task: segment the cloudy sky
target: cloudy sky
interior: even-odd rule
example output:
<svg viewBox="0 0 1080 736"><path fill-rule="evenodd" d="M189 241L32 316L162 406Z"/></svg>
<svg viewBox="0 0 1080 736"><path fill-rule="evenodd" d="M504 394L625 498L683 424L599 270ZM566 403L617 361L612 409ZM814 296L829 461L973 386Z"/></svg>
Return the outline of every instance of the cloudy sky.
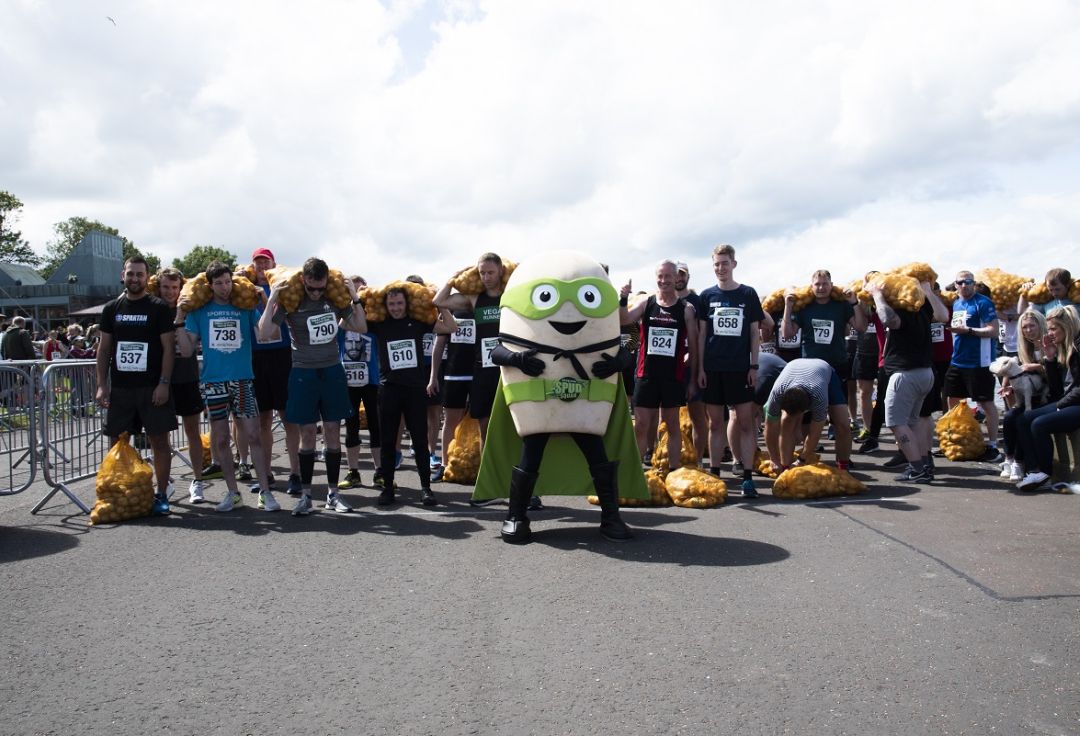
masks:
<svg viewBox="0 0 1080 736"><path fill-rule="evenodd" d="M998 266L1030 277L1058 265L1080 269L1080 5L1076 2L737 2L601 0L324 0L318 1L0 0L0 186L25 202L20 228L42 253L57 222L75 214L101 220L167 261L198 243L221 245L246 258L254 247L268 246L290 266L315 253L376 283L414 273L439 282L489 249L516 261L561 248L581 249L612 265L612 280L650 287L654 262L665 257L690 262L694 287L713 284L708 252L720 242L738 247L738 279L763 291L807 280L812 269L829 267L837 280L913 260L927 260L948 277L960 267Z"/></svg>

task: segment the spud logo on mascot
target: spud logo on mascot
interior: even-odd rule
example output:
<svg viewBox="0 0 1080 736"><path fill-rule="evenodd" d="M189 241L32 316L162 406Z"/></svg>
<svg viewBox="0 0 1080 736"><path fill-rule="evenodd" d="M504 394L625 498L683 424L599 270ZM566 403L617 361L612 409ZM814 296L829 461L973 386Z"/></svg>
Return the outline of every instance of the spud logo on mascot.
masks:
<svg viewBox="0 0 1080 736"><path fill-rule="evenodd" d="M525 543L530 539L527 505L532 493L587 495L594 488L601 501L601 533L609 539L622 540L632 536L618 514L619 483L624 497L648 497L619 372L631 362L619 339L619 297L600 263L578 252L558 250L520 264L511 277L501 300L499 344L492 350L491 360L501 367L501 382L494 406L474 497L480 499L509 495L510 510L501 534L506 542ZM499 424L507 412L512 420L512 432ZM513 451L521 447L518 465L512 465ZM619 459L625 460L621 473Z"/></svg>

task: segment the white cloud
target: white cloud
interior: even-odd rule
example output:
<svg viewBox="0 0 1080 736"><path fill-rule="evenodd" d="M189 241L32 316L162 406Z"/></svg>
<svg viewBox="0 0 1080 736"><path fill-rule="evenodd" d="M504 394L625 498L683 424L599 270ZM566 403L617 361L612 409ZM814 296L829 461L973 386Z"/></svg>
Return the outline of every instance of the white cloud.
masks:
<svg viewBox="0 0 1080 736"><path fill-rule="evenodd" d="M741 278L765 290L805 276L818 260L839 274L909 260L1007 267L1019 246L1025 271L1067 264L1080 227L1067 205L1080 194L1078 168L1056 162L1078 160L1080 9L1064 0L1021 8L1004 2L912 3L889 6L851 2L731 4L551 1L543 3L328 0L310 3L151 3L81 4L63 15L47 4L21 3L0 31L0 61L19 72L0 94L0 112L19 111L18 121L0 131L3 183L27 204L21 226L34 245L43 250L52 222L73 215L97 217L168 260L196 243L219 243L244 256L260 244L273 248L282 262L298 262L314 252L375 282L415 272L439 280L487 249L518 259L556 248L579 247L612 264L614 278L649 285L653 263L668 255L691 262L697 287L709 284L708 252L719 241L739 247Z"/></svg>

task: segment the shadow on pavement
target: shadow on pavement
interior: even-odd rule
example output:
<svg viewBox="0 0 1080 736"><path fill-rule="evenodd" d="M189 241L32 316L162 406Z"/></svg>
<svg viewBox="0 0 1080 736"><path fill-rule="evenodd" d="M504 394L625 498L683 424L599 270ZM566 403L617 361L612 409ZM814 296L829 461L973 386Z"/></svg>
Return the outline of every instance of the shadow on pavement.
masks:
<svg viewBox="0 0 1080 736"><path fill-rule="evenodd" d="M63 552L73 548L79 544L77 537L69 533L44 529L34 529L19 527L0 527L0 564L34 558Z"/></svg>
<svg viewBox="0 0 1080 736"><path fill-rule="evenodd" d="M544 529L542 525L532 524L532 544L540 544L563 550L585 550L627 561L695 566L735 567L776 563L790 557L790 553L784 548L771 544L750 540L693 535L675 531L634 527L635 538L625 542L610 542L600 535L597 518L596 524L585 527L567 527Z"/></svg>

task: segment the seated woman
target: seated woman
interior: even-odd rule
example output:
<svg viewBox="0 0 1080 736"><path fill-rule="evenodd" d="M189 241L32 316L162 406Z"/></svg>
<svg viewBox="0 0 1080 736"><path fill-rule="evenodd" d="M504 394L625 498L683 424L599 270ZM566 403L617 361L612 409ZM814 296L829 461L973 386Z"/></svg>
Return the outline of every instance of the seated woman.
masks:
<svg viewBox="0 0 1080 736"><path fill-rule="evenodd" d="M1047 333L1046 319L1041 312L1029 308L1018 318L1017 353L1022 370L1026 373L1038 373L1048 381L1050 388L1048 401L1055 401L1062 397L1062 386L1056 361L1046 360L1042 348L1043 340ZM1024 412L1024 407L1013 405L1002 417L1002 429L1003 445L1006 458L1002 464L1001 477L1016 483L1023 479L1023 448L1017 444L1017 424ZM1014 393L1010 377L1004 377L999 392L1008 406ZM1039 404L1031 408L1039 408L1042 404L1038 397L1034 397ZM1052 363L1048 372L1046 362Z"/></svg>
<svg viewBox="0 0 1080 736"><path fill-rule="evenodd" d="M1071 307L1057 307L1046 316L1048 334L1042 343L1046 358L1055 360L1063 379L1063 395L1059 400L1022 414L1017 424L1017 435L1028 472L1018 484L1021 491L1036 491L1048 484L1053 468L1053 455L1052 434L1067 433L1080 429L1080 320Z"/></svg>

